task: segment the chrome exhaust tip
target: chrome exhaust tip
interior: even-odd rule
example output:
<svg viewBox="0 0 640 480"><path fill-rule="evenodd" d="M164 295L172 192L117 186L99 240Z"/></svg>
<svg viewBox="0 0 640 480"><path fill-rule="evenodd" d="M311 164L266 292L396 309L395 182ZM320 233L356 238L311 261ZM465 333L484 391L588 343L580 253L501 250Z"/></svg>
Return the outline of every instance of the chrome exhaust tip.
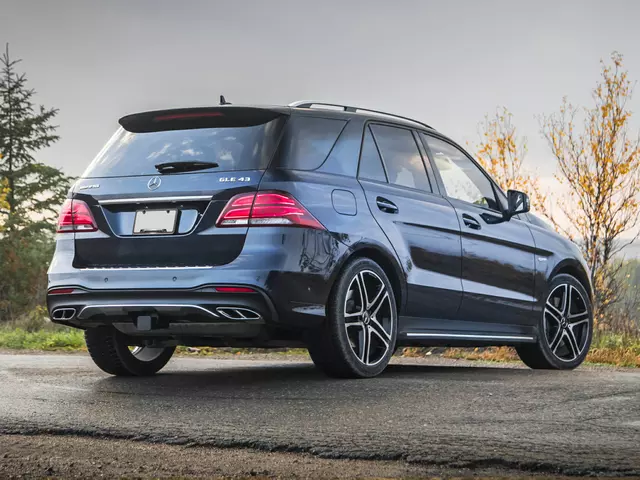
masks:
<svg viewBox="0 0 640 480"><path fill-rule="evenodd" d="M65 321L70 320L75 317L76 312L76 308L58 308L53 311L51 315L52 320L61 321Z"/></svg>
<svg viewBox="0 0 640 480"><path fill-rule="evenodd" d="M221 315L229 319L236 320L261 320L262 316L258 313L250 309L243 307L217 307L216 311Z"/></svg>

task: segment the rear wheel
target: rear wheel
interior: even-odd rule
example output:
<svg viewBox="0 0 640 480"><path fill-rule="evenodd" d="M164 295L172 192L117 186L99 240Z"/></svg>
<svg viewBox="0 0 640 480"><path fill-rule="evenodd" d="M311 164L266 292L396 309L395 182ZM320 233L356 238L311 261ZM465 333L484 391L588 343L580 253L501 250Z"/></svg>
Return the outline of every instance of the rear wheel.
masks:
<svg viewBox="0 0 640 480"><path fill-rule="evenodd" d="M387 365L395 348L397 324L397 309L391 284L384 271L371 259L359 258L348 264L339 277L332 291L327 308L327 319L320 331L315 332L309 343L310 356L316 365L327 374L334 377L353 378L373 377L382 372Z"/></svg>
<svg viewBox="0 0 640 480"><path fill-rule="evenodd" d="M573 369L580 365L586 357L591 343L593 327L593 319L591 303L588 295L581 283L570 275L562 274L555 277L551 283L548 292L538 330L538 339L536 344L527 344L516 347L517 352L522 361L528 366L535 369Z"/></svg>
<svg viewBox="0 0 640 480"><path fill-rule="evenodd" d="M85 330L85 340L90 356L98 367L107 373L119 376L146 376L155 374L166 365L173 355L175 347L159 347L131 346L127 337L113 327L98 327Z"/></svg>

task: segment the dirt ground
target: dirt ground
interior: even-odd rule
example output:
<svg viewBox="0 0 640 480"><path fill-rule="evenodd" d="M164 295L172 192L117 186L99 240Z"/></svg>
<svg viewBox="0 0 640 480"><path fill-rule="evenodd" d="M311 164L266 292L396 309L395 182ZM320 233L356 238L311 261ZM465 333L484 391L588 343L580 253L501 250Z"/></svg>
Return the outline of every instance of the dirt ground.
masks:
<svg viewBox="0 0 640 480"><path fill-rule="evenodd" d="M113 440L67 436L40 435L36 436L10 435L0 435L0 479L61 478L212 478L216 479L239 478L262 478L277 479L286 478L307 479L380 478L429 478L485 476L513 477L516 472L494 470L445 472L432 467L398 461L335 460L316 457L312 455L277 452L264 452L245 449L225 449L166 445L124 440Z"/></svg>

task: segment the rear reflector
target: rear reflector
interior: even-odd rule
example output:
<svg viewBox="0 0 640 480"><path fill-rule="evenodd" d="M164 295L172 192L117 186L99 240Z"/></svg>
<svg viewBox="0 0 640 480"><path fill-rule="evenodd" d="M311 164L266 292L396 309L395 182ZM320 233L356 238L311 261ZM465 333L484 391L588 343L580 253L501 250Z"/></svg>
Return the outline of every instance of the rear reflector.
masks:
<svg viewBox="0 0 640 480"><path fill-rule="evenodd" d="M48 295L60 295L69 294L73 293L75 289L73 288L56 288L58 289L53 289L48 292Z"/></svg>
<svg viewBox="0 0 640 480"><path fill-rule="evenodd" d="M97 225L88 205L84 201L68 199L63 204L58 220L57 233L82 232L91 232L97 230Z"/></svg>
<svg viewBox="0 0 640 480"><path fill-rule="evenodd" d="M258 193L241 194L232 198L227 204L220 215L217 222L217 227L250 226L295 226L322 229L326 228L305 209L298 201L288 194L277 192L260 192Z"/></svg>
<svg viewBox="0 0 640 480"><path fill-rule="evenodd" d="M216 291L222 293L255 293L255 290L251 288L247 287L233 287L229 286L231 287L215 287Z"/></svg>

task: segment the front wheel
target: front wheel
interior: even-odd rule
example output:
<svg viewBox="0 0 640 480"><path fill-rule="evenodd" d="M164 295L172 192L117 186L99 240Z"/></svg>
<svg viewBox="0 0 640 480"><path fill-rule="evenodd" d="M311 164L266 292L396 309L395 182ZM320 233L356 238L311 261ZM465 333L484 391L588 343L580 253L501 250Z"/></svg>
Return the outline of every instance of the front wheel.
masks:
<svg viewBox="0 0 640 480"><path fill-rule="evenodd" d="M384 370L394 352L397 332L397 312L395 298L390 281L380 266L370 259L360 258L349 263L338 278L331 294L327 308L327 319L320 331L315 332L309 343L309 353L316 366L330 376L346 378L362 378L376 376Z"/></svg>
<svg viewBox="0 0 640 480"><path fill-rule="evenodd" d="M582 284L571 275L561 274L554 278L550 285L538 328L538 338L537 343L517 346L516 351L523 362L528 366L535 369L573 369L580 365L586 357L591 343L593 330L593 319L592 308L589 296Z"/></svg>
<svg viewBox="0 0 640 480"><path fill-rule="evenodd" d="M155 374L166 365L173 355L175 347L159 347L131 346L126 336L112 327L98 327L85 330L85 341L90 355L96 365L107 373L118 376L146 376Z"/></svg>

